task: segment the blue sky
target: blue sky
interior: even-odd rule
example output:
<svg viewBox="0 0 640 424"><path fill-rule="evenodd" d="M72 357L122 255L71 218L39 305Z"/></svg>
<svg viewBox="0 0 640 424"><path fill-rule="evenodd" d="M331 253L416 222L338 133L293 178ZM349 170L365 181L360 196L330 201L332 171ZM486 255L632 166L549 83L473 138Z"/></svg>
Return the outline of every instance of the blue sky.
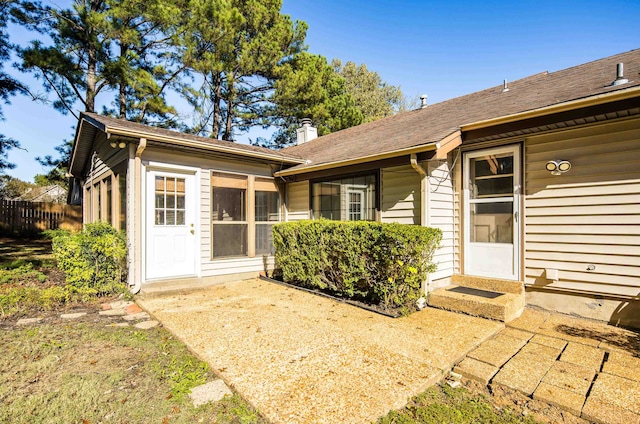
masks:
<svg viewBox="0 0 640 424"><path fill-rule="evenodd" d="M387 83L401 86L403 93L409 97L428 94L430 104L501 84L504 78L510 81L544 71L554 71L640 47L640 1L539 1L442 1L284 0L283 12L308 23L307 43L310 52L359 64L364 63L371 70L378 72ZM71 136L76 122L71 115L65 116L45 105L36 103L25 97L14 97L11 105L2 106L7 120L0 122L0 133L18 139L26 150L12 150L8 159L18 165L8 174L31 182L34 174L46 172L35 160L36 156L55 155L54 147ZM14 42L23 43L36 36L12 27L10 32ZM55 0L58 5L68 4L69 0ZM31 86L41 91L38 81Z"/></svg>

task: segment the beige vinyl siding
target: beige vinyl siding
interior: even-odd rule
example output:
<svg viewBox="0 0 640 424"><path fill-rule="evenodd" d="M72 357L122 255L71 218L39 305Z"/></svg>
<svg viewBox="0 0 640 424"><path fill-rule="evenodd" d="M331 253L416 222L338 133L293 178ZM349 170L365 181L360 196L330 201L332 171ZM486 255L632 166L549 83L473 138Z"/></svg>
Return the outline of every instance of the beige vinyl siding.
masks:
<svg viewBox="0 0 640 424"><path fill-rule="evenodd" d="M525 145L525 284L557 289L613 295L636 296L640 293L640 171L640 120L635 119L527 138ZM543 168L547 160L569 160L573 166L565 175L553 176ZM546 278L545 269L559 269L559 281L551 281Z"/></svg>
<svg viewBox="0 0 640 424"><path fill-rule="evenodd" d="M287 202L286 208L287 212L287 221L297 221L311 218L310 217L309 208L309 181L303 181L299 182L293 182L286 185L287 194L286 198Z"/></svg>
<svg viewBox="0 0 640 424"><path fill-rule="evenodd" d="M428 226L441 229L443 234L441 248L436 251L434 255L434 263L438 264L438 268L431 276L432 281L448 277L454 274L455 223L454 218L454 195L449 162L435 160L423 164L423 167L428 170L429 178L429 190L428 197L429 219Z"/></svg>
<svg viewBox="0 0 640 424"><path fill-rule="evenodd" d="M403 224L420 224L420 206L421 186L419 174L409 165L381 169L381 222L397 222Z"/></svg>
<svg viewBox="0 0 640 424"><path fill-rule="evenodd" d="M267 177L271 177L271 170L268 165L254 164L244 161L239 161L215 159L205 159L200 156L183 154L178 155L171 152L151 148L144 151L143 158L145 162L152 161L158 163L166 164L168 170L172 166L187 166L199 169L198 193L199 199L198 213L199 217L199 235L200 245L195 249L198 253L200 264L200 277L214 277L231 274L256 273L264 270L264 260L262 256L212 260L211 255L211 172L215 171ZM266 262L269 267L273 267L273 258L269 257Z"/></svg>
<svg viewBox="0 0 640 424"><path fill-rule="evenodd" d="M462 247L463 243L462 236L462 173L462 165L460 161L460 156L456 156L457 160L453 159L455 161L453 175L453 188L454 186L453 199L454 227L453 243L454 251L454 257L453 270L454 274L460 274L463 272L461 264L462 262ZM452 154L449 154L449 160L452 161Z"/></svg>

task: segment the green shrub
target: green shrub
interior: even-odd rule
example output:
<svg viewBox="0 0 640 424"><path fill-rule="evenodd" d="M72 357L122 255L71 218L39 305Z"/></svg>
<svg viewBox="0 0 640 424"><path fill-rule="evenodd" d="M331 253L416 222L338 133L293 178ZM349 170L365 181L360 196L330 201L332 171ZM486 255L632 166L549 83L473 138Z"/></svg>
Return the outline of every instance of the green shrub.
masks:
<svg viewBox="0 0 640 424"><path fill-rule="evenodd" d="M54 255L58 263L58 267L65 273L67 286L71 292L86 297L116 293L124 291L124 282L126 270L126 260L127 252L125 235L103 221L85 225L84 231L76 233L59 232L52 234L52 245Z"/></svg>
<svg viewBox="0 0 640 424"><path fill-rule="evenodd" d="M365 300L388 309L399 308L405 313L415 308L415 302L421 295L422 283L436 267L431 261L434 251L439 245L442 235L440 229L391 223L353 222L314 220L276 224L273 228L273 232L277 263L281 270L284 282L311 288L324 290L343 297Z"/></svg>

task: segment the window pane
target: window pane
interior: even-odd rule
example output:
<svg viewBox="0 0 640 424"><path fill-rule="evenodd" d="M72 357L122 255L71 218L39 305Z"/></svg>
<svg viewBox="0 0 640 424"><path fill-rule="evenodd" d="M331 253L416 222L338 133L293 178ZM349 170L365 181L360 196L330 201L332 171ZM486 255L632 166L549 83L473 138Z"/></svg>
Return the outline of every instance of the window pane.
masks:
<svg viewBox="0 0 640 424"><path fill-rule="evenodd" d="M318 183L314 183L312 187L312 209L314 218L323 218L337 220L375 220L376 214L375 215L376 194L375 190L376 184L376 175L368 175L366 176L348 178Z"/></svg>
<svg viewBox="0 0 640 424"><path fill-rule="evenodd" d="M166 209L165 221L165 225L175 225L175 211L173 210L168 209L167 211Z"/></svg>
<svg viewBox="0 0 640 424"><path fill-rule="evenodd" d="M246 189L213 187L213 202L212 221L246 221L246 216L245 197Z"/></svg>
<svg viewBox="0 0 640 424"><path fill-rule="evenodd" d="M255 221L267 221L276 222L280 220L279 205L279 194L275 192L256 191L255 194Z"/></svg>
<svg viewBox="0 0 640 424"><path fill-rule="evenodd" d="M181 194L178 194L176 197L176 208L179 209L185 209L185 196Z"/></svg>
<svg viewBox="0 0 640 424"><path fill-rule="evenodd" d="M212 226L213 236L213 256L216 257L241 256L247 255L247 224L219 224Z"/></svg>
<svg viewBox="0 0 640 424"><path fill-rule="evenodd" d="M512 195L513 191L513 153L504 153L497 155L490 155L480 158L475 158L470 160L470 168L471 188L470 193L472 199L481 198L500 197L506 195Z"/></svg>
<svg viewBox="0 0 640 424"><path fill-rule="evenodd" d="M106 188L106 215L105 220L110 224L112 224L112 218L113 214L112 203L113 198L112 187L112 181L110 176L104 180Z"/></svg>
<svg viewBox="0 0 640 424"><path fill-rule="evenodd" d="M155 224L158 225L163 225L165 224L164 215L164 210L156 210L155 215Z"/></svg>
<svg viewBox="0 0 640 424"><path fill-rule="evenodd" d="M271 255L275 254L275 250L273 246L272 225L274 224L256 224L255 239L255 250L257 255Z"/></svg>
<svg viewBox="0 0 640 424"><path fill-rule="evenodd" d="M176 213L176 225L185 225L185 211L183 210L177 210Z"/></svg>
<svg viewBox="0 0 640 424"><path fill-rule="evenodd" d="M167 193L166 200L166 208L175 208L175 195L172 193Z"/></svg>
<svg viewBox="0 0 640 424"><path fill-rule="evenodd" d="M470 233L471 242L486 243L513 243L513 202L499 202L497 203L484 203L480 204L476 203L471 205L471 219L470 223L471 229Z"/></svg>

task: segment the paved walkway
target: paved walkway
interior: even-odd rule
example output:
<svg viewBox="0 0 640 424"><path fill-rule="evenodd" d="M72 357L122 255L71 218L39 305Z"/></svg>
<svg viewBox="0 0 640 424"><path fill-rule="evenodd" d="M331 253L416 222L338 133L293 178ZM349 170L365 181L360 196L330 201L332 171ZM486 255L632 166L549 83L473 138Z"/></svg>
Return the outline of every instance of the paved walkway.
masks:
<svg viewBox="0 0 640 424"><path fill-rule="evenodd" d="M458 373L486 384L501 384L517 390L536 399L555 405L587 420L600 423L640 424L640 337L640 333L624 330L598 322L526 308L522 316L508 324L506 328L471 352L454 369Z"/></svg>
<svg viewBox="0 0 640 424"><path fill-rule="evenodd" d="M502 323L429 308L405 318L393 319L328 299L260 280L249 280L214 287L189 294L139 300L140 304L217 371L221 377L274 423L360 423L371 422L391 410L403 407L411 396L417 395L441 379L450 368L472 350L505 327Z"/></svg>

